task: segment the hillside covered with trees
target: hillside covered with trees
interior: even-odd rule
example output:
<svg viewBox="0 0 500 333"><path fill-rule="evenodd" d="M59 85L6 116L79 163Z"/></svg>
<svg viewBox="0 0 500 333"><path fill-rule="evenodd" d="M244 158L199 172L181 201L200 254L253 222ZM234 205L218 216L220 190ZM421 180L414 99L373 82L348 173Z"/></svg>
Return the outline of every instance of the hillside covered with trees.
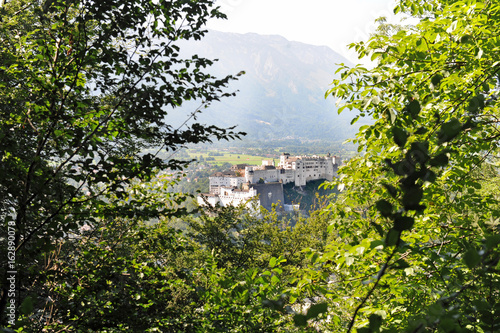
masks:
<svg viewBox="0 0 500 333"><path fill-rule="evenodd" d="M245 134L230 127L197 122L199 113L234 96L231 83L238 75L216 77L208 73L213 61L197 55L183 59L178 41L204 38L206 20L224 17L212 0L152 1L9 0L0 2L0 44L0 326L4 332L486 332L500 332L500 220L498 163L500 60L500 3L488 0L399 0L394 10L412 17L414 25L392 25L382 20L370 40L351 45L361 57L371 57L373 68L346 65L338 70L328 95L343 101L339 110L354 110L367 119L354 140L359 153L339 169L339 177L324 187L339 189L307 217L285 217L274 211L247 212L242 208L186 209L187 194L174 191L177 176L190 164L175 153L187 145L239 138ZM169 116L193 100L197 105L178 127L169 123ZM180 220L186 228L175 228Z"/></svg>

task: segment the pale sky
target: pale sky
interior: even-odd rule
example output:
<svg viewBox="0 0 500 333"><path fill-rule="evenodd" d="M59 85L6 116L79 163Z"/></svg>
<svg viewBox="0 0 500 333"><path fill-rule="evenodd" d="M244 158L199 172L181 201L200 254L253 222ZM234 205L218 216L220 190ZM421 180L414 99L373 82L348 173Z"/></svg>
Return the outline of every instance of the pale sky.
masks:
<svg viewBox="0 0 500 333"><path fill-rule="evenodd" d="M356 58L353 52L348 50L346 45L355 41L368 40L370 32L375 30L374 20L382 16L388 17L391 22L396 22L393 12L396 0L244 0L218 0L217 4L228 17L228 20L211 20L207 28L221 31L242 33L253 32L267 35L278 34L292 41L297 41L315 45L326 45L350 60L356 63Z"/></svg>

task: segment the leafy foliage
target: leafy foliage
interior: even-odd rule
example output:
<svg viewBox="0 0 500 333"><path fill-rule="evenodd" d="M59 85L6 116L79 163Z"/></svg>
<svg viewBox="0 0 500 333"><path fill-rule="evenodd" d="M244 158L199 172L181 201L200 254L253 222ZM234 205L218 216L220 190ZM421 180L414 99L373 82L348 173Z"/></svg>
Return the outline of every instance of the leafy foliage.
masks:
<svg viewBox="0 0 500 333"><path fill-rule="evenodd" d="M88 228L97 230L124 218L139 221L147 221L165 215L179 215L184 212L176 207L186 197L167 194L168 183L155 183L154 178L158 170L179 170L187 165L185 161L158 158L157 153L141 153L147 149L158 152L162 149L174 151L189 143L210 142L214 139L234 139L243 134L229 129L196 123L175 128L168 123L168 115L188 100L198 100L201 107L185 118L196 119L196 114L211 103L232 95L225 88L234 77L215 78L203 72L213 61L195 56L187 60L179 57L177 42L183 39L201 39L205 33L203 26L209 18L224 18L210 0L192 1L68 1L64 0L38 1L12 0L0 7L0 77L0 157L1 234L6 235L8 226L15 228L17 287L16 303L19 307L26 299L35 305L35 310L43 309L47 299L60 299L57 291L44 283L46 274L64 274L62 266L46 265L62 240L80 237L82 230ZM0 306L3 314L7 299L7 270L1 269L0 280L2 291ZM37 320L56 313L52 310L33 314ZM0 265L7 268L6 255L2 252ZM1 237L2 251L6 248L6 238ZM117 267L125 267L117 257ZM105 252L92 254L105 256Z"/></svg>
<svg viewBox="0 0 500 333"><path fill-rule="evenodd" d="M165 331L170 332L240 332L246 330L257 332L266 332L279 325L281 315L264 305L268 297L279 297L281 269L278 265L284 260L273 258L261 268L243 269L233 268L229 270L220 266L217 256L200 248L195 243L164 223L148 226L141 224L131 225L129 221L117 221L111 225L105 225L71 242L65 242L51 260L49 272L44 276L47 284L53 288L52 295L57 295L44 310L51 313L44 322L30 323L28 318L24 324L32 329L59 330L79 332Z"/></svg>
<svg viewBox="0 0 500 333"><path fill-rule="evenodd" d="M274 210L270 212L262 208L257 215L258 208L252 213L245 211L245 207L231 207L223 207L205 208L198 217L191 217L187 219L188 229L188 236L218 258L218 266L230 269L242 268L247 269L266 267L272 258L282 257L286 263L284 269L290 271L297 267L305 266L308 261L307 256L302 251L306 248L313 248L319 251L323 249L328 239L327 227L329 222L328 215L320 215L316 212L308 219L296 216L291 218L283 214L279 214Z"/></svg>
<svg viewBox="0 0 500 333"><path fill-rule="evenodd" d="M500 5L490 1L468 0L399 1L396 8L420 20L415 26L384 25L369 41L352 45L361 57L368 56L378 64L372 69L343 66L329 94L344 100L341 109L356 109L375 120L373 124L362 126L355 140L361 154L339 169L339 178L330 184L342 190L323 212L314 212L309 219L283 220L274 212L264 212L258 217L234 208L218 209L187 217L181 205L187 196L172 193L167 179L155 177L160 169L181 170L188 162L159 158L155 151L173 151L187 144L239 137L240 132L198 124L174 128L168 124L168 114L185 101L197 99L204 105L231 94L224 90L232 77L217 79L202 73L212 62L203 58L179 59L176 40L203 37L202 25L211 17L224 17L207 1L148 2L139 0L90 2L57 0L44 2L11 1L2 7L0 58L1 172L0 183L2 236L10 226L15 228L18 330L84 332L94 331L265 332L273 331L444 332L494 332L499 330L500 248L497 159L499 130L498 100L500 60L498 56ZM172 216L190 225L186 236L167 225ZM1 307L6 307L7 274L1 271ZM3 252L7 239L1 238Z"/></svg>
<svg viewBox="0 0 500 333"><path fill-rule="evenodd" d="M393 331L422 332L427 330L447 332L478 331L498 331L499 250L498 203L494 190L478 192L489 179L484 179L483 173L498 154L498 69L497 41L500 5L489 1L400 1L395 9L419 18L419 24L405 27L383 27L369 41L351 45L361 57L368 56L378 64L372 69L343 67L328 94L344 100L341 109L357 109L375 119L374 125L362 126L355 140L362 155L351 160L339 170L339 180L331 183L345 189L329 207L336 217L331 230L337 238L302 278L324 281L315 285L326 300L336 305L331 315L337 317L330 329L366 332ZM490 177L497 178L496 170Z"/></svg>

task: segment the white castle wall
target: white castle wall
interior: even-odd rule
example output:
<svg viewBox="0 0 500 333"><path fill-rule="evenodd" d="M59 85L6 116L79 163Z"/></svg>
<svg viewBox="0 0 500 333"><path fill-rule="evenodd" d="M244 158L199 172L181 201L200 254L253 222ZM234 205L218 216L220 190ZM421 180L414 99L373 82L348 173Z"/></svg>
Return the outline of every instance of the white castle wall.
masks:
<svg viewBox="0 0 500 333"><path fill-rule="evenodd" d="M331 181L336 174L337 163L337 159L335 156L331 157L322 157L316 156L308 157L304 156L296 157L291 157L287 154L280 155L280 160L278 167L288 171L289 170L294 170L294 178L295 186L305 186L308 181L324 179Z"/></svg>
<svg viewBox="0 0 500 333"><path fill-rule="evenodd" d="M251 188L247 191L231 188L221 187L219 196L220 202L224 207L229 206L238 206L242 204L245 204L251 199L257 195L257 191L255 189Z"/></svg>
<svg viewBox="0 0 500 333"><path fill-rule="evenodd" d="M279 181L282 181L284 185L285 184L293 182L295 182L295 170L289 169L278 169L280 170L279 175Z"/></svg>
<svg viewBox="0 0 500 333"><path fill-rule="evenodd" d="M255 183L256 183L262 178L266 183L269 182L278 182L279 180L279 170L277 169L262 169L258 167L251 166L247 166L245 169L245 178L246 182Z"/></svg>
<svg viewBox="0 0 500 333"><path fill-rule="evenodd" d="M220 187L239 187L242 183L246 182L245 177L238 177L218 176L211 176L210 178L209 176L210 188L210 193L215 194L219 194L220 190Z"/></svg>
<svg viewBox="0 0 500 333"><path fill-rule="evenodd" d="M331 181L336 176L337 164L341 161L336 157L302 156L292 157L287 154L282 154L277 168L273 167L269 161L262 166L245 166L245 177L227 176L214 176L210 177L210 194L207 198L211 205L221 204L223 206L244 204L257 195L257 191L253 188L246 190L240 190L242 183L256 184L262 179L266 183L280 182L284 184L293 183L297 186L305 186L309 181L323 179ZM198 197L198 203L204 204L203 200Z"/></svg>

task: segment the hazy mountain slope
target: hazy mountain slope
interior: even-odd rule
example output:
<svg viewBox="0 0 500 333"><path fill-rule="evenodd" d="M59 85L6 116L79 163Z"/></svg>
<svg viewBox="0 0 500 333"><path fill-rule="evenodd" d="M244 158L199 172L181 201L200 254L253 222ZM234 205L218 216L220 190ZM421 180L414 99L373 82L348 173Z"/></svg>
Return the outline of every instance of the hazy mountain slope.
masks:
<svg viewBox="0 0 500 333"><path fill-rule="evenodd" d="M239 34L210 31L202 41L181 44L182 55L194 54L219 60L210 71L217 76L237 73L243 70L247 73L231 85L232 90L239 90L237 97L226 99L221 103L215 103L200 116L199 121L225 126L238 125L238 129L248 132L248 137L253 140L273 140L283 138L342 140L352 136L356 129L348 124L355 114L346 112L338 116L334 98L324 99L325 93L333 79L338 63L348 63L348 61L327 47L321 46L314 46L296 42L291 42L280 36L264 36L256 34Z"/></svg>

